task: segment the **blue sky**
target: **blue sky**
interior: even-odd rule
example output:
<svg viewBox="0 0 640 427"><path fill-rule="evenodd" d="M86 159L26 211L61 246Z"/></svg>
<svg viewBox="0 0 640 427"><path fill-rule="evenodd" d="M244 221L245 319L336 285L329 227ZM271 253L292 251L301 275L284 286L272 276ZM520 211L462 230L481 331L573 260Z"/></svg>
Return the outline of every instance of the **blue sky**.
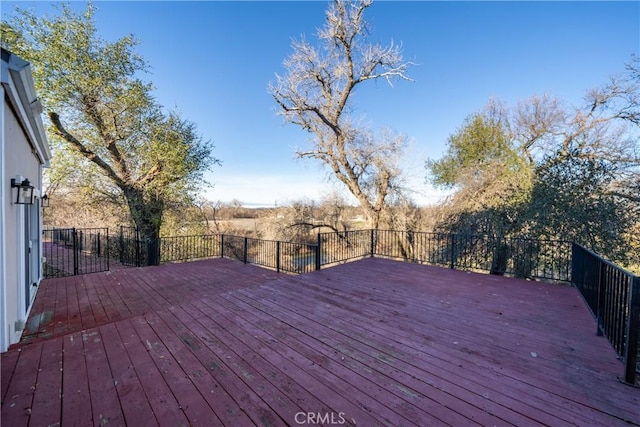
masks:
<svg viewBox="0 0 640 427"><path fill-rule="evenodd" d="M640 2L483 2L377 1L368 10L364 17L372 26L371 41L402 43L404 58L417 64L408 70L414 82L398 82L392 87L381 81L360 88L353 99L357 115L363 115L375 127L391 127L410 137L411 145L404 165L415 200L422 204L436 201L438 194L425 181L424 160L442 156L448 136L461 125L465 117L481 109L492 97L512 105L533 95L551 93L574 105L579 105L586 90L605 82L610 75L624 71L624 64L640 51ZM214 154L224 162L209 177L215 188L206 191L206 198L226 202L236 198L248 205L274 205L302 198L318 198L340 187L327 181L327 173L316 161L295 159L294 149L308 145L308 135L296 126L284 124L266 87L276 72L283 74L282 62L291 52L291 40L304 34L308 41L315 40L315 30L323 24L327 2L314 1L252 2L201 1L197 2L95 2L98 33L108 41L133 33L140 41L138 52L147 60L153 71L145 77L155 85L157 98L165 107L176 108L187 118L197 123L200 132L216 146ZM19 2L19 7L32 8L38 13L56 13L49 2ZM11 15L15 2L3 1L2 18ZM81 11L86 4L76 1L72 6Z"/></svg>

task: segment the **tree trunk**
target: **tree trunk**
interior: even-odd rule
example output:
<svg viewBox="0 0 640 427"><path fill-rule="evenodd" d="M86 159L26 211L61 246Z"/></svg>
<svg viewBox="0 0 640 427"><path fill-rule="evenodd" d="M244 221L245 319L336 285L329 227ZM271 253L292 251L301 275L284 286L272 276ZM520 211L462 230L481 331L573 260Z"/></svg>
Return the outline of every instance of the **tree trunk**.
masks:
<svg viewBox="0 0 640 427"><path fill-rule="evenodd" d="M509 248L507 244L503 241L501 237L496 240L496 246L494 250L494 254L491 265L490 274L503 276L505 274L507 267L508 256Z"/></svg>
<svg viewBox="0 0 640 427"><path fill-rule="evenodd" d="M144 192L140 189L133 186L124 186L123 191L130 211L131 217L139 231L141 239L147 250L145 265L158 265L160 261L159 255L160 243L159 235L164 207L164 203L156 197L150 196L146 198Z"/></svg>

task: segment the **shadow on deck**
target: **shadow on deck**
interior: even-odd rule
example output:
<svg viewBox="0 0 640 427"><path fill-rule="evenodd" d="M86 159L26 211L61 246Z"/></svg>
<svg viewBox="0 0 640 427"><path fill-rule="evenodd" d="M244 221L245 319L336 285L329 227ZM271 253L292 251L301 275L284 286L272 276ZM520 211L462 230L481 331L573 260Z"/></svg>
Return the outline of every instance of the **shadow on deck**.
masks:
<svg viewBox="0 0 640 427"><path fill-rule="evenodd" d="M325 424L368 426L484 425L547 426L579 425L640 425L640 390L617 382L623 366L606 340L595 335L595 322L575 288L438 268L376 258L370 258L293 278L223 258L46 280L41 285L22 342L2 355L2 424L7 426L36 425L194 425L263 426Z"/></svg>

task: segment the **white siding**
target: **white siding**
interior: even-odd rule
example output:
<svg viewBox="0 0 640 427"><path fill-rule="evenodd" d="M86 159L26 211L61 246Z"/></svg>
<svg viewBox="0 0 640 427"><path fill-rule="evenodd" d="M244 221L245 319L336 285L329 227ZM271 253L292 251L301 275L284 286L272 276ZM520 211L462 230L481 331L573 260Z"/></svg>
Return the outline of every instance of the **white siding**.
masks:
<svg viewBox="0 0 640 427"><path fill-rule="evenodd" d="M41 110L35 95L30 69L27 62L9 54L3 49L0 77L3 102L0 114L1 123L0 162L0 314L0 351L6 351L9 345L18 342L27 318L37 286L40 282L41 262L40 254L41 238L40 232L41 212L39 205L24 205L15 203L16 191L10 184L12 179L21 180L27 178L36 189L34 193L39 197L42 187L42 167L49 162L51 156L44 132L40 116Z"/></svg>

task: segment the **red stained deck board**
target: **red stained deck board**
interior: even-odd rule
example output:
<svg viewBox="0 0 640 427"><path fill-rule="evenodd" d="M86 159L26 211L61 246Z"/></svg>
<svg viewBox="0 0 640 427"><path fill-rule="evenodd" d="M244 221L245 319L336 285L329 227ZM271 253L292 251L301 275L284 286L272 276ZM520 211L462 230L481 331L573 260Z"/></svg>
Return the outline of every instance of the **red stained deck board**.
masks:
<svg viewBox="0 0 640 427"><path fill-rule="evenodd" d="M92 425L93 421L86 364L84 353L84 345L81 333L78 332L56 339L63 340L63 369L62 373L63 377L62 388L62 408L61 425L64 426L68 425L73 426Z"/></svg>
<svg viewBox="0 0 640 427"><path fill-rule="evenodd" d="M51 424L51 420L59 420L61 417L61 402L59 397L62 391L62 359L63 355L62 346L62 340L48 340L42 344L42 349L39 372L35 386L34 395L29 423L30 426L47 426Z"/></svg>
<svg viewBox="0 0 640 427"><path fill-rule="evenodd" d="M549 372L549 368L556 372L563 372L555 369L558 365L565 365L567 369L572 369L575 362L582 360L581 353L601 356L598 351L593 351L599 348L600 352L611 356L604 362L599 360L598 367L588 372L588 378L600 376L604 378L611 375L611 371L603 368L619 369L620 363L616 359L614 354L604 339L593 334L588 326L583 324L579 329L587 333L579 334L572 333L576 338L566 338L574 348L568 352L564 345L555 347L555 343L550 343L549 335L557 334L558 330L546 325L543 329L531 330L529 336L533 338L534 344L528 349L518 349L510 338L503 339L504 334L508 336L508 331L501 331L498 335L490 328L482 326L472 334L468 334L464 329L470 327L465 324L463 328L456 328L456 324L451 325L446 322L439 322L444 324L436 331L428 330L429 335L436 334L440 331L446 331L446 335L454 340L462 339L487 351L492 358L501 358L504 351L515 352L525 357L515 358L519 362L512 367L518 369L526 368L524 373L529 369L535 369L542 373ZM570 362L566 363L561 360L550 361L545 359L544 352L540 352L535 346L535 341L547 343L549 350L556 351L563 350L568 354ZM426 336L416 325L420 322L415 319L404 321L393 318L393 326L403 326L410 336ZM591 346L581 348L578 340L587 341ZM529 357L531 351L536 351L540 353L538 358ZM585 307L581 314L588 318L588 314ZM410 312L419 313L419 310L408 310ZM376 312L372 310L369 315L374 316ZM522 317L527 315L526 311L521 313ZM586 364L581 364L583 368L588 368ZM474 314L470 313L467 316L472 318ZM593 358L584 358L585 362ZM549 322L550 326L555 323ZM570 290L575 293L575 289Z"/></svg>
<svg viewBox="0 0 640 427"><path fill-rule="evenodd" d="M118 276L118 281L122 287L121 289L127 297L122 299L129 299L135 302L136 306L131 311L140 314L159 309L167 305L166 299L153 288L153 286L149 286L145 280L144 269L136 269L125 269ZM157 283L165 283L165 280L159 281L155 274L150 279ZM166 282L173 288L173 284L169 281Z"/></svg>
<svg viewBox="0 0 640 427"><path fill-rule="evenodd" d="M97 324L93 313L92 304L87 289L88 286L92 286L92 280L93 276L76 276L80 279L75 284L77 298L78 300L79 314L81 321L81 326L79 330L93 327Z"/></svg>
<svg viewBox="0 0 640 427"><path fill-rule="evenodd" d="M366 306L375 306L376 317L380 318L386 312L385 305L396 316L393 323L400 323L407 312L412 312L409 322L413 324L421 322L427 324L435 317L447 317L457 323L464 322L472 325L480 335L485 331L493 335L497 324L502 333L497 337L505 339L507 346L495 341L492 347L503 351L513 350L512 339L524 340L534 346L538 343L560 347L562 351L566 350L566 342L552 343L545 337L541 340L539 336L531 333L532 327L540 329L538 324L517 325L518 320L528 318L522 315L523 309L515 300L511 311L517 311L517 315L508 316L507 309L502 309L498 314L493 310L492 316L488 315L470 313L467 305L453 304L445 307L436 300L435 304L424 299L415 304L416 298L402 298L407 301L406 306L396 310L389 302L368 301L375 298L370 295L378 291L369 289L364 291L357 291L359 296L365 295ZM544 322L548 325L552 324L556 330L560 328L566 327L565 323L570 323L570 319L576 318L576 309L582 316L582 310L586 310L575 289L567 287L563 289L570 294L568 300L573 302L568 308L566 303L561 306L563 315L562 322L557 316L553 317L543 313L537 313L540 322ZM577 356L590 356L592 352L582 351L588 349L591 343L585 343L581 341L573 341L572 346L573 350L578 351ZM327 284L332 290L332 299L343 299L348 298L348 294L335 289L340 285L332 281ZM558 310L558 304L537 304L543 306L552 305L556 314ZM572 328L585 326L573 324ZM500 296L492 292L492 296ZM322 293L325 289L319 289ZM561 291L560 288L553 291Z"/></svg>
<svg viewBox="0 0 640 427"><path fill-rule="evenodd" d="M130 295L122 292L122 285L118 282L120 275L104 274L101 282L103 286L108 293L112 303L114 311L116 309L116 313L112 318L112 320L117 319L124 318L144 312L144 310L136 310L132 309L132 299Z"/></svg>
<svg viewBox="0 0 640 427"><path fill-rule="evenodd" d="M129 357L114 323L112 323L107 325L102 326L100 330L109 364L113 377L116 390L126 424L133 426L156 426L158 422L148 401L136 372L134 368L133 363Z"/></svg>
<svg viewBox="0 0 640 427"><path fill-rule="evenodd" d="M111 289L119 298L122 304L122 310L126 310L133 315L137 315L142 314L150 310L150 306L149 302L152 296L145 292L137 282L131 278L129 273L136 271L135 269L125 269L110 274Z"/></svg>
<svg viewBox="0 0 640 427"><path fill-rule="evenodd" d="M429 326L435 318L441 323L447 324L441 321L448 316L438 313L436 309L422 310L418 307L408 307L403 311L406 313L434 312L425 319L421 319L414 315L409 318L403 313L396 311L392 320L393 326L404 326L414 332L423 326ZM474 331L474 336L484 334L491 337L500 339L503 335L507 335L506 341L512 343L513 336L509 335L509 331L505 329L501 330L501 334L496 336L495 332L496 328L491 328L481 323L471 322L464 318L458 316L448 317L454 324L447 329L447 334L455 334L464 335L465 331L458 327L457 330L454 326L462 324L470 324L466 327L477 327ZM389 320L383 311L381 306L369 303L364 305L375 306L367 309L361 309L360 315L374 319L380 322L384 322ZM341 300L342 296L338 294L327 297L321 297L325 302L329 302L330 306L339 308L340 304L338 303L333 304L332 301L337 301ZM498 349L509 351L513 351L513 344ZM535 334L526 338L535 342L537 338ZM549 344L549 340L545 338L538 341L545 344ZM501 343L493 341L491 348L494 348ZM467 317L473 319L473 313L467 313ZM613 359L612 364L618 363ZM458 322L454 319L460 319Z"/></svg>
<svg viewBox="0 0 640 427"><path fill-rule="evenodd" d="M194 302L193 307L200 310L198 318L202 320L204 313L217 313L208 323L209 328L222 330L229 347L252 367L266 377L275 387L288 395L298 407L291 412L282 414L282 418L292 424L295 416L298 411L327 412L344 412L347 419L361 419L366 425L375 424L375 419L366 413L362 413L361 409L356 405L344 402L337 402L335 398L339 393L337 381L331 382L329 386L316 376L312 375L312 362L290 348L270 340L262 340L257 334L257 330L220 306L213 309L201 302ZM333 377L336 375L330 371L323 371L323 377Z"/></svg>
<svg viewBox="0 0 640 427"><path fill-rule="evenodd" d="M82 319L80 313L80 305L78 301L78 281L76 281L69 283L66 290L67 294L67 304L68 308L67 323L67 330L70 332L74 332L78 330L82 329Z"/></svg>
<svg viewBox="0 0 640 427"><path fill-rule="evenodd" d="M113 285L109 281L111 275L102 274L98 274L93 281L95 292L97 296L97 300L104 311L108 321L116 321L122 317L124 313L129 314L126 309L126 305L120 304L115 304L113 300L112 301Z"/></svg>
<svg viewBox="0 0 640 427"><path fill-rule="evenodd" d="M40 361L42 350L42 343L37 343L22 349L13 350L20 352L13 375L7 391L6 398L2 403L2 425L16 427L23 426L27 426L32 409L33 397L39 371Z"/></svg>
<svg viewBox="0 0 640 427"><path fill-rule="evenodd" d="M69 305L67 297L67 286L57 286L55 289L55 304L53 312L52 331L54 335L64 335L68 330L68 313Z"/></svg>
<svg viewBox="0 0 640 427"><path fill-rule="evenodd" d="M130 320L124 320L116 324L120 336L127 351L129 358L134 361L134 368L143 388L154 414L160 425L172 426L181 425L187 425L188 421L183 411L171 390L156 367L149 354L148 345L137 333Z"/></svg>
<svg viewBox="0 0 640 427"><path fill-rule="evenodd" d="M606 341L591 332L591 328L583 324L581 328L572 331L571 335L583 340L591 341L592 346L588 351L593 355L600 358L596 368L580 363L576 364L582 368L580 372L575 371L576 368L569 365L565 368L551 370L552 364L542 361L544 369L539 369L535 364L539 362L539 358L530 358L527 349L523 358L518 361L525 365L529 364L530 369L523 369L521 365L517 363L508 367L509 371L515 372L515 377L523 379L544 389L556 390L557 394L562 397L567 396L567 386L576 392L576 401L591 405L599 400L614 407L618 405L627 409L626 415L632 420L637 420L640 416L634 411L628 411L629 408L639 407L638 394L633 392L629 393L629 389L624 387L613 387L606 393L589 393L589 401L584 399L586 390L597 390L600 380L606 380L616 375L619 371L621 366ZM453 325L447 325L442 329L448 333L462 333L463 328L456 329ZM562 331L558 332L552 327L542 332L551 336L558 333L560 337L564 336ZM573 362L580 362L580 358L575 357L574 352L568 351L565 356ZM488 344L480 342L489 352L495 350L493 342L489 340ZM484 355L472 354L474 362L484 360ZM472 341L476 338L474 334L462 334L467 339ZM589 322L594 322L585 310L583 319ZM567 375L567 369L573 370L575 374ZM527 312L522 312L522 316L527 316ZM539 375L530 375L534 371ZM571 383L566 382L570 377ZM413 335L408 333L409 338Z"/></svg>
<svg viewBox="0 0 640 427"><path fill-rule="evenodd" d="M340 356L335 352L322 353L321 343L316 340L308 340L294 341L288 340L289 334L294 335L297 331L293 328L289 329L286 334L273 335L266 332L271 330L272 319L265 318L249 320L251 313L245 312L238 306L229 306L220 301L227 296L223 295L215 304L209 300L207 304L213 312L222 313L235 318L232 324L246 324L243 342L257 341L252 348L260 348L262 343L267 344L265 351L274 351L282 355L319 381L326 381L326 385L336 394L342 389L342 396L352 399L357 395L361 399L360 406L366 407L388 423L395 425L402 425L441 422L445 421L434 416L439 408L433 407L411 408L404 400L382 388L382 381L370 370L364 375L356 369L348 369L339 362ZM470 420L459 416L453 416L457 423L469 424ZM356 391L344 385L343 381L356 387ZM301 384L307 386L308 382L302 380ZM403 410L393 412L399 407Z"/></svg>
<svg viewBox="0 0 640 427"><path fill-rule="evenodd" d="M245 387L250 388L263 402L268 404L270 414L268 424L277 425L289 425L294 418L296 413L303 410L291 400L294 396L288 397L270 383L265 376L270 367L261 365L240 354L243 346L227 332L218 328L212 320L198 312L195 308L183 307L186 309L172 311L181 322L188 325L195 330L202 328L214 331L216 336L219 340L217 345L213 346L206 344L224 364L228 370L236 376L236 381L241 381ZM253 420L260 424L262 420Z"/></svg>
<svg viewBox="0 0 640 427"><path fill-rule="evenodd" d="M149 356L171 390L180 407L185 414L189 421L190 425L197 426L206 426L219 423L219 419L215 415L210 407L197 388L189 379L181 367L173 357L157 334L147 323L146 319L142 317L137 317L130 320L139 336L147 345Z"/></svg>
<svg viewBox="0 0 640 427"><path fill-rule="evenodd" d="M413 372L409 369L408 374L394 366L386 366L380 363L379 357L389 361L393 356L377 353L371 354L374 349L356 345L353 353L349 353L347 347L357 341L332 338L338 334L325 328L320 324L313 325L308 319L282 316L288 322L279 329L278 339L285 340L291 337L296 337L303 342L307 342L313 351L323 354L325 360L338 359L338 366L331 370L360 372L364 379L369 372L369 378L380 378L378 384L386 384L387 393L403 397L420 409L428 409L429 413L439 417L441 421L458 425L462 423L468 424L474 421L484 425L500 423L501 420L491 415L491 411L484 407L490 402L486 401L478 403L478 397L461 388L457 390L458 394L447 394L446 389L452 387L436 377L426 383L424 376L429 372ZM256 314L262 309L266 313L279 312L277 308L266 306L254 306ZM306 340L311 336L321 336L322 340ZM421 381L417 381L412 375L422 375ZM361 380L353 383L360 385L366 381ZM522 424L521 418L513 423ZM457 408L455 412L448 408L453 407ZM502 410L509 415L509 410ZM468 417L462 419L461 415Z"/></svg>
<svg viewBox="0 0 640 427"><path fill-rule="evenodd" d="M20 352L16 351L11 351L0 354L0 400L4 402L9 385L11 382L12 378L18 359Z"/></svg>
<svg viewBox="0 0 640 427"><path fill-rule="evenodd" d="M104 347L103 340L98 328L93 328L82 332L82 337L85 355L87 376L94 424L107 424L124 425L124 417L115 387L114 380Z"/></svg>
<svg viewBox="0 0 640 427"><path fill-rule="evenodd" d="M85 289L87 296L88 303L90 306L93 319L91 319L89 324L85 324L85 327L99 326L109 322L109 318L100 300L96 285L95 279L92 278L93 275L83 275L83 280L85 283ZM96 324L91 325L92 321Z"/></svg>
<svg viewBox="0 0 640 427"><path fill-rule="evenodd" d="M36 333L38 332L43 317L41 314L49 304L48 301L54 299L50 295L51 293L55 293L55 289L52 290L51 281L42 281L38 287L37 292L37 297L34 301L32 307L31 312L39 314L31 318L31 322L26 324L23 334Z"/></svg>
<svg viewBox="0 0 640 427"><path fill-rule="evenodd" d="M255 425L281 425L285 424L279 418L275 416L269 406L250 388L245 386L243 380L227 366L228 360L219 358L215 351L222 343L214 334L214 332L201 328L199 324L191 324L187 326L175 316L175 312L183 310L175 307L169 307L171 312L166 323L182 341L186 343L192 353L206 370L223 389L227 393L237 402L238 410L250 418ZM239 417L244 416L238 413Z"/></svg>
<svg viewBox="0 0 640 427"><path fill-rule="evenodd" d="M595 336L595 323L575 289L553 285L371 258L300 276L288 276L223 258L145 268L135 268L44 281L38 291L24 344L2 355L2 425L24 425L61 407L61 425L98 425L101 414L116 423L160 425L195 424L207 417L215 425L290 425L294 410L338 411L342 408L356 408L364 424L395 425L423 425L421 416L432 416L430 424L481 425L600 425L640 425L640 390L622 385L615 379L624 369L605 339ZM59 294L68 302L56 312L68 325L58 327L59 338L53 338L53 319ZM105 390L106 398L96 403L96 390ZM9 401L25 406L22 411Z"/></svg>
<svg viewBox="0 0 640 427"><path fill-rule="evenodd" d="M395 352L380 352L377 348L371 347L354 339L339 340L329 337L332 332L328 333L319 328L317 334L327 338L322 340L326 347L322 353L331 357L332 350L344 356L344 364L354 371L358 369L356 362L368 368L360 367L359 369L375 370L388 377L391 384L401 384L401 389L412 397L422 393L432 396L436 394L444 394L445 400L449 400L449 405L454 407L461 413L465 413L464 406L464 398L474 405L469 407L466 413L468 417L484 424L488 424L492 421L488 413L499 413L502 418L508 418L511 413L511 421L520 424L533 421L519 417L510 411L524 412L518 408L520 402L509 398L492 395L493 400L503 406L499 411L491 410L490 403L484 396L487 392L486 388L475 384L462 377L457 377L452 367L450 372L438 370L439 376L434 375L411 364L416 362L410 353L401 354ZM303 321L299 334L294 334L289 329L296 330L296 322L293 318L290 323L285 324L279 329L288 332L278 334L278 338L285 340L295 336L302 340L309 336L305 330ZM449 396L456 396L459 401L448 399L444 391L453 387L459 387ZM255 305L256 313L261 310L260 306ZM478 417L484 416L487 418L483 420ZM452 385L445 384L451 380ZM446 378L451 374L453 378ZM475 397L470 392L476 393ZM313 348L318 349L317 345Z"/></svg>
<svg viewBox="0 0 640 427"><path fill-rule="evenodd" d="M40 283L36 295L30 314L30 316L26 324L23 333L23 338L26 336L37 336L42 333L52 335L53 333L53 314L55 306L55 297L56 291L55 284L48 280Z"/></svg>
<svg viewBox="0 0 640 427"><path fill-rule="evenodd" d="M351 323L345 323L344 319L350 319L352 315L347 310L339 312L331 312L331 306L323 306L323 311L329 311L324 318L319 319L329 325L332 323L341 322L335 328L336 332L346 331L343 333L348 333L355 332L351 336L356 340L361 336L366 336L368 329L363 329L357 325L362 325L361 319L357 319ZM264 289L265 293L261 297L264 301L271 299L277 300L284 306L295 306L304 311L311 313L314 309L312 297L305 295L306 291L301 289L297 292L306 296L305 300L284 300L276 296L278 291L277 289ZM384 348L385 343L398 338L398 336L403 336L401 331L396 328L391 328L383 339L373 344L377 348ZM483 359L484 355L477 351L471 362L471 365L475 369L475 364ZM406 341L402 341L398 344L409 343L420 335L410 334L406 334ZM429 352L434 343L429 342L424 346L419 349L424 352ZM446 349L446 352L443 357L447 359L447 353L453 354L450 349ZM271 311L277 311L278 308L269 307ZM491 345L491 342L482 344L484 346ZM383 328L388 328L385 326L380 326L376 325L376 327ZM413 363L418 359L413 358ZM414 343L414 347L418 344ZM554 399L551 399L552 404ZM535 414L530 415L535 417ZM302 320L303 324L306 322ZM470 365L468 362L466 366Z"/></svg>
<svg viewBox="0 0 640 427"><path fill-rule="evenodd" d="M216 379L214 375L208 373L209 368L201 363L192 352L197 352L205 345L196 339L186 335L178 336L168 327L169 323L180 322L167 311L144 315L147 322L162 339L164 344L192 382L211 407L216 416L223 425L237 426L253 424L245 412L241 410L240 406Z"/></svg>

